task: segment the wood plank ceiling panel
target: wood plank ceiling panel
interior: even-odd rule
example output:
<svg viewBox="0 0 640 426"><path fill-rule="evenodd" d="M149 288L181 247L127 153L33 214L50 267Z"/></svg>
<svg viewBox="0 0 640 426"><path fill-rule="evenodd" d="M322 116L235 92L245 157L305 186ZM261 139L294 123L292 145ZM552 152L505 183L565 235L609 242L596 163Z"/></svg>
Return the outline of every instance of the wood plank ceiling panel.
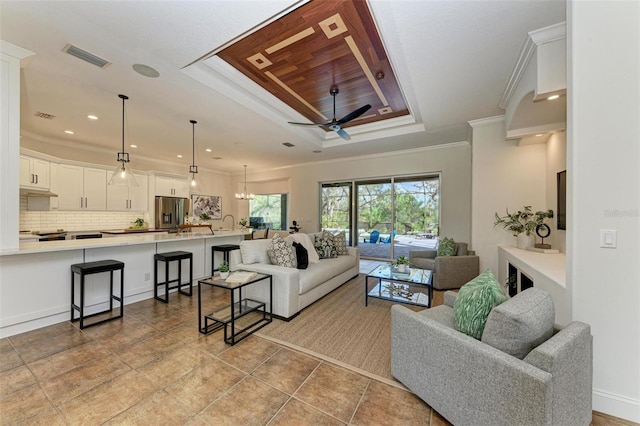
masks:
<svg viewBox="0 0 640 426"><path fill-rule="evenodd" d="M217 55L312 122L329 122L333 116L333 100L329 90L336 85L339 90L336 100L336 115L338 119L364 105L369 104L373 107L359 118L343 126L364 124L410 114L366 2L357 0L315 0L302 6L220 51Z"/></svg>

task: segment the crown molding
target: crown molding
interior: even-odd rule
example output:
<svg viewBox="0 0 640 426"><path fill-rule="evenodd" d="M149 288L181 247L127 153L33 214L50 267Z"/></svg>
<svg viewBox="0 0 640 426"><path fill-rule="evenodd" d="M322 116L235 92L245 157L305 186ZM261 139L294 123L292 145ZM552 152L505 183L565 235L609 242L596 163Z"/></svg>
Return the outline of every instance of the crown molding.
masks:
<svg viewBox="0 0 640 426"><path fill-rule="evenodd" d="M468 121L468 124L473 128L487 126L505 122L506 120L505 116L503 115L498 115L500 116L496 116L480 119Z"/></svg>
<svg viewBox="0 0 640 426"><path fill-rule="evenodd" d="M497 106L501 109L505 109L520 81L528 65L538 46L547 43L561 39L566 38L566 23L563 22L535 30L529 32L525 40L513 71L501 96Z"/></svg>

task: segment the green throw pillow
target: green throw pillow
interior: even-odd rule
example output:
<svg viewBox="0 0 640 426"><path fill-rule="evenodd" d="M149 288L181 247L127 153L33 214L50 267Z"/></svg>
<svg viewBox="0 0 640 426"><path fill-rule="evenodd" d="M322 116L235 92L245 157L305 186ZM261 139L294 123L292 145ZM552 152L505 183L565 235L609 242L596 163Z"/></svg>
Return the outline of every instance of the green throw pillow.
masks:
<svg viewBox="0 0 640 426"><path fill-rule="evenodd" d="M489 314L493 308L507 300L506 296L494 275L490 269L487 269L478 276L461 287L455 300L454 307L455 329L477 339L481 339Z"/></svg>
<svg viewBox="0 0 640 426"><path fill-rule="evenodd" d="M437 251L437 256L452 256L456 255L457 249L455 242L452 238L445 238L439 243Z"/></svg>

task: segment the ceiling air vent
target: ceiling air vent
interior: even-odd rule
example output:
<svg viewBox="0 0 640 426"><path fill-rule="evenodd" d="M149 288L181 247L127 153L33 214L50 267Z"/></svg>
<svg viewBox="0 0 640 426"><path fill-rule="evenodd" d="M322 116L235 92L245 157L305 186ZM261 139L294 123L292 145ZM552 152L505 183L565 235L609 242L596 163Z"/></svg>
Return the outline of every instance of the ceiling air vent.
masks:
<svg viewBox="0 0 640 426"><path fill-rule="evenodd" d="M62 51L101 68L105 68L112 64L108 61L70 44L67 44L62 50Z"/></svg>
<svg viewBox="0 0 640 426"><path fill-rule="evenodd" d="M34 115L37 117L45 119L50 120L54 119L56 117L54 115L41 112L36 112Z"/></svg>
<svg viewBox="0 0 640 426"><path fill-rule="evenodd" d="M287 147L294 147L295 145L289 142L286 142L281 144Z"/></svg>

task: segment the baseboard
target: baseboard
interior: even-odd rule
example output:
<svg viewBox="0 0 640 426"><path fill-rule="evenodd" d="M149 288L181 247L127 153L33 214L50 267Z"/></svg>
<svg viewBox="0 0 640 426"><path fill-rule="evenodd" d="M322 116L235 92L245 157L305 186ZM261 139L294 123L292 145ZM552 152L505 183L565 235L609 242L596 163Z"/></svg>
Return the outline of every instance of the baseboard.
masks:
<svg viewBox="0 0 640 426"><path fill-rule="evenodd" d="M640 424L640 401L627 397L614 394L604 391L594 389L593 391L592 410L600 412L616 417L635 422Z"/></svg>

